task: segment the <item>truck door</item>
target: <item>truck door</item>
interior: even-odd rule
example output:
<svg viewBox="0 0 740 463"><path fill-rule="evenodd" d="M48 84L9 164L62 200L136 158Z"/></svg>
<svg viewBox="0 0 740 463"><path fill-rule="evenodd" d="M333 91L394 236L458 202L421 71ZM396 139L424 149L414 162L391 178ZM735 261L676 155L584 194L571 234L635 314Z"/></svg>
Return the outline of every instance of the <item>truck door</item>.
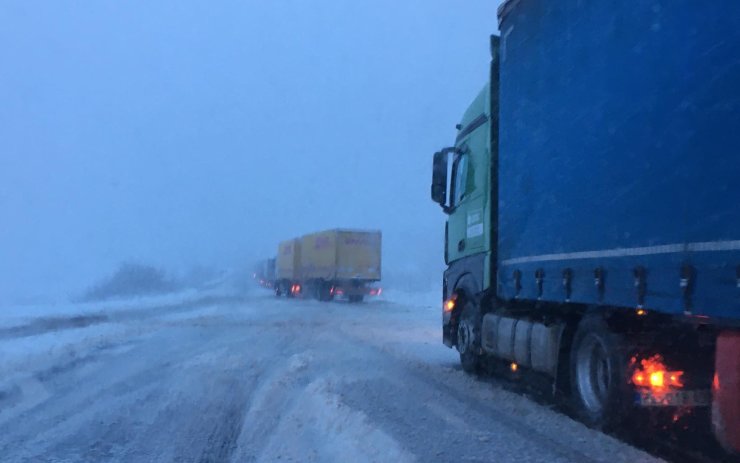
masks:
<svg viewBox="0 0 740 463"><path fill-rule="evenodd" d="M447 254L450 262L485 251L484 196L483 188L476 187L476 169L475 156L464 144L453 159L451 177L451 212L448 219Z"/></svg>

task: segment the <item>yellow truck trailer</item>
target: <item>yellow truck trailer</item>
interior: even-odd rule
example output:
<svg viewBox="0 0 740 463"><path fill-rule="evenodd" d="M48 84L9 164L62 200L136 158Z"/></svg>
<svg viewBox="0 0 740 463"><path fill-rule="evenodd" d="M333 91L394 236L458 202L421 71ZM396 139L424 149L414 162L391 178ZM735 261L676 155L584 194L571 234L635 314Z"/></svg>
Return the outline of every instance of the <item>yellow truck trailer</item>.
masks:
<svg viewBox="0 0 740 463"><path fill-rule="evenodd" d="M320 300L332 300L335 296L344 297L353 302L359 302L367 295L378 295L381 289L371 285L381 280L381 247L382 237L380 231L333 229L302 236L292 247L299 255L294 262L293 278L285 282L283 287L290 289L292 294L301 294L315 297ZM280 257L278 257L278 274L282 275L280 271ZM282 243L278 253L285 251Z"/></svg>
<svg viewBox="0 0 740 463"><path fill-rule="evenodd" d="M296 291L295 286L300 279L301 239L292 239L279 243L275 267L275 279L274 286L276 294L279 296L284 294L291 298Z"/></svg>

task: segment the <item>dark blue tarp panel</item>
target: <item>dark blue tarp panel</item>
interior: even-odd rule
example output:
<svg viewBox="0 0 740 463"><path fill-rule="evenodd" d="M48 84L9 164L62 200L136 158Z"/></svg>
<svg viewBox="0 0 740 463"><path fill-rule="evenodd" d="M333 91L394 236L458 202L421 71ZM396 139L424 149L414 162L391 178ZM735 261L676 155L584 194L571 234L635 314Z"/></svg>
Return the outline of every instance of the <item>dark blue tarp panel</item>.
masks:
<svg viewBox="0 0 740 463"><path fill-rule="evenodd" d="M571 301L637 307L644 286L644 307L665 312L740 318L740 18L740 1L657 0L638 2L610 0L521 0L501 21L500 157L499 292L502 297L564 301L570 292ZM595 284L594 271L604 269L603 294ZM534 275L539 269L544 273L541 294ZM689 275L687 291L680 285L684 266L684 276ZM635 268L646 269L635 286ZM564 286L563 271L569 268L572 276ZM514 276L517 270L521 272L520 286Z"/></svg>

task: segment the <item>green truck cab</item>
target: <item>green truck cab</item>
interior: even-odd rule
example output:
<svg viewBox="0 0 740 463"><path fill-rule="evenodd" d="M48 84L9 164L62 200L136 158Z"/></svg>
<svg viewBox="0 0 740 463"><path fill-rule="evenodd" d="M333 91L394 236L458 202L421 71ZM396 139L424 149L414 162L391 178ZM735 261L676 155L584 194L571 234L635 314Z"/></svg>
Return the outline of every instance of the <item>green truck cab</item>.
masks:
<svg viewBox="0 0 740 463"><path fill-rule="evenodd" d="M443 281L443 296L446 300L462 292L470 299L479 299L491 293L493 277L495 273L496 230L491 218L497 215L497 200L495 188L496 168L498 126L495 120L497 116L497 100L498 72L497 63L498 37L491 37L493 58L491 78L467 109L458 125L455 145L435 153L433 164L432 199L440 205L448 216L445 229L445 262L447 266ZM457 344L460 311L444 311L443 340L449 348Z"/></svg>

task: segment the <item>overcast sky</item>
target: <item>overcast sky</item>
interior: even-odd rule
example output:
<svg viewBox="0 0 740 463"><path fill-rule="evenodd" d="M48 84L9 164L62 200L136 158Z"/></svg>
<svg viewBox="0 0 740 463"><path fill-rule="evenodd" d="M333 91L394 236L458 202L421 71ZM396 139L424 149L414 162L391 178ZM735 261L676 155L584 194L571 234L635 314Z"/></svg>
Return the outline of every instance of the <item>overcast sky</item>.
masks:
<svg viewBox="0 0 740 463"><path fill-rule="evenodd" d="M114 270L121 261L147 262L176 272L197 265L233 268L251 264L252 259L269 255L281 239L332 227L379 228L384 232L384 265L387 272L408 272L435 279L441 278L444 215L429 199L431 154L454 141L454 124L488 77L488 35L497 32L496 1L339 1L138 1L36 2L4 1L0 7L0 216L0 303L51 299L71 295Z"/></svg>

